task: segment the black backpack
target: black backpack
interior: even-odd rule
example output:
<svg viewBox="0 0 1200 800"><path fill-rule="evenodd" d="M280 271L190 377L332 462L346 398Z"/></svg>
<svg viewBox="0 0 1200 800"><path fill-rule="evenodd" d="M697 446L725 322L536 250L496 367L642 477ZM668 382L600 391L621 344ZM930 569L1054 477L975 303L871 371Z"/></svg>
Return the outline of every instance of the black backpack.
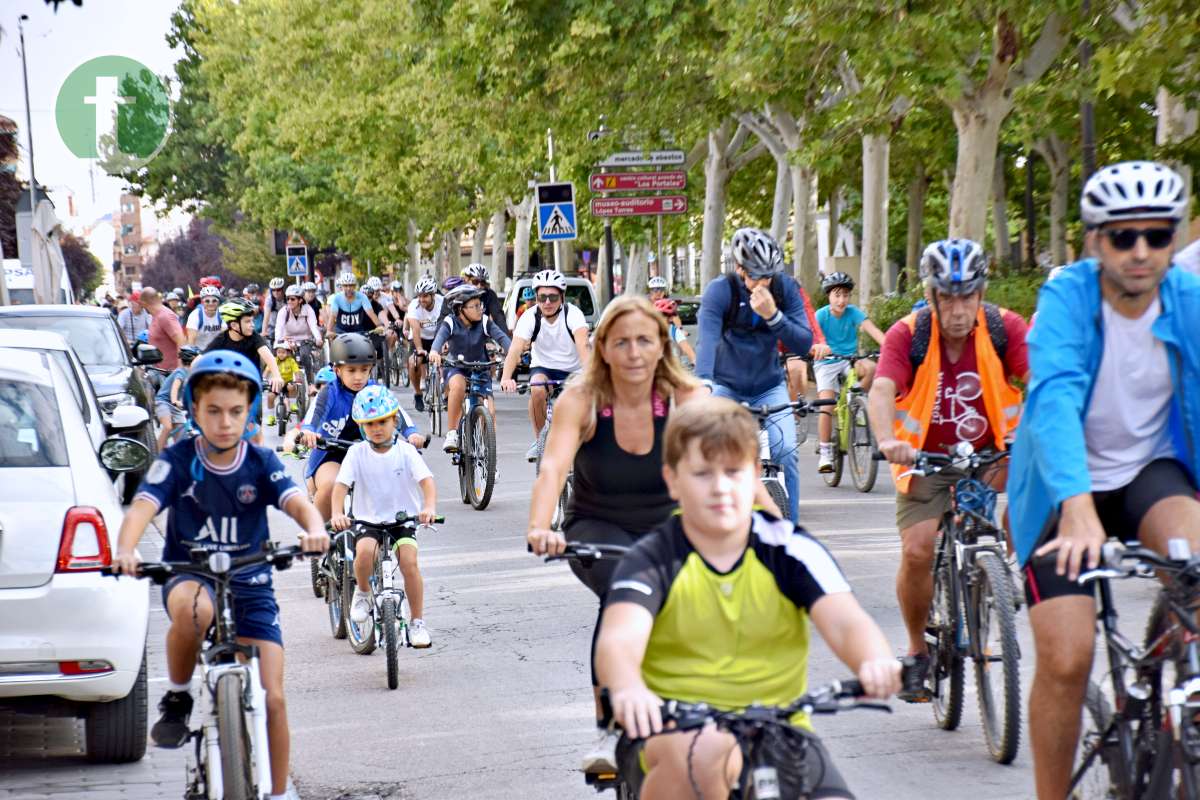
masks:
<svg viewBox="0 0 1200 800"><path fill-rule="evenodd" d="M735 326L740 305L738 301L738 287L744 285L739 277L734 273L727 273L725 277L729 285L730 300L724 315L722 325L722 332L729 330ZM771 279L769 287L776 306L781 312L784 307L784 292L781 274L774 274ZM749 330L749 326L740 326Z"/></svg>
<svg viewBox="0 0 1200 800"><path fill-rule="evenodd" d="M918 310L909 355L911 366L915 372L923 362L929 347L932 329L932 309L926 307ZM986 323L992 344L1001 362L1005 361L1007 346L1007 333L1004 327L1002 313L998 306L985 302L983 305Z"/></svg>

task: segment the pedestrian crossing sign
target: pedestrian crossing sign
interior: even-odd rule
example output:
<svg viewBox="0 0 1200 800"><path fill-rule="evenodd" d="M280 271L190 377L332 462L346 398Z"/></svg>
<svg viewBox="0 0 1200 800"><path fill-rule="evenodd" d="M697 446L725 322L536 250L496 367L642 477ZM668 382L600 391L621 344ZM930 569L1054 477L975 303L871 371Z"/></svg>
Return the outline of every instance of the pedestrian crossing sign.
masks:
<svg viewBox="0 0 1200 800"><path fill-rule="evenodd" d="M538 237L540 241L549 241L572 240L577 238L576 211L574 199L573 183L537 184L538 214Z"/></svg>
<svg viewBox="0 0 1200 800"><path fill-rule="evenodd" d="M286 254L287 274L291 277L306 277L308 272L308 263L307 248L303 246L288 245L286 249Z"/></svg>

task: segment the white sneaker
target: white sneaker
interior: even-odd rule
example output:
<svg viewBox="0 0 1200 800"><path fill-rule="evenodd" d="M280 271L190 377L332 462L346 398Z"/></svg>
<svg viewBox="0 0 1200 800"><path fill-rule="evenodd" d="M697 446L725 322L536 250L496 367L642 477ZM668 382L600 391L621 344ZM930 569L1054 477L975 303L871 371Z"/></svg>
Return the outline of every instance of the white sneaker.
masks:
<svg viewBox="0 0 1200 800"><path fill-rule="evenodd" d="M616 749L619 737L615 732L606 730L601 733L592 749L585 755L580 769L586 773L608 773L617 771L616 758Z"/></svg>
<svg viewBox="0 0 1200 800"><path fill-rule="evenodd" d="M409 643L414 648L427 648L431 646L431 636L423 619L413 619L410 624L408 631Z"/></svg>
<svg viewBox="0 0 1200 800"><path fill-rule="evenodd" d="M532 463L537 461L538 457L538 445L539 443L536 439L530 446L526 453L526 460Z"/></svg>
<svg viewBox="0 0 1200 800"><path fill-rule="evenodd" d="M458 451L459 447L459 435L457 430L451 430L446 433L445 440L443 446L443 451L448 453Z"/></svg>
<svg viewBox="0 0 1200 800"><path fill-rule="evenodd" d="M357 624L361 624L367 621L370 616L371 608L371 597L369 593L362 592L356 589L354 593L353 599L350 611L350 619Z"/></svg>
<svg viewBox="0 0 1200 800"><path fill-rule="evenodd" d="M819 452L818 473L832 473L834 469L832 445L821 445Z"/></svg>

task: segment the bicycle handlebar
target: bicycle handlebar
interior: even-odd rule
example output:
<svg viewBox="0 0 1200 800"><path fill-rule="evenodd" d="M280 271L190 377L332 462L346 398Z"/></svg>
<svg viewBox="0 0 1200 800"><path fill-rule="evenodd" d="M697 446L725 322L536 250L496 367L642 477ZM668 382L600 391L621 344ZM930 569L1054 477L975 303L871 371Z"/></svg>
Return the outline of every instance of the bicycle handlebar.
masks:
<svg viewBox="0 0 1200 800"><path fill-rule="evenodd" d="M533 387L538 386L545 387L548 389L565 386L568 382L564 380L555 380L551 381L547 380L536 384L530 383L520 384L515 391L519 394L527 394Z"/></svg>
<svg viewBox="0 0 1200 800"><path fill-rule="evenodd" d="M321 556L320 552L303 551L297 546L276 546L268 542L261 551L233 557L226 553L195 548L191 552L192 560L185 562L142 562L137 568L136 578L148 578L160 585L175 575L186 574L220 580L250 566L268 563L280 570L290 567L293 560L305 556ZM115 573L111 567L104 567L99 571L102 576L120 578L122 573Z"/></svg>
<svg viewBox="0 0 1200 800"><path fill-rule="evenodd" d="M316 449L327 450L331 449L338 450L347 450L357 442L328 437L318 437L318 441L315 445Z"/></svg>
<svg viewBox="0 0 1200 800"><path fill-rule="evenodd" d="M819 407L836 406L839 401L835 398L811 400L810 401L803 399L771 406L767 405L753 406L747 403L741 403L741 405L761 420L765 420L773 415L789 409L800 415L805 415L815 408Z"/></svg>
<svg viewBox="0 0 1200 800"><path fill-rule="evenodd" d="M1132 577L1157 578L1160 571L1175 574L1191 573L1200 579L1200 556L1193 556L1190 552L1164 556L1156 551L1140 546L1131 547L1119 542L1114 541L1103 544L1100 564L1097 568L1081 572L1076 581L1082 586L1097 580L1113 578L1120 579ZM1052 553L1041 558L1053 561L1057 559L1057 555ZM1174 542L1181 542L1186 546L1186 540L1174 539L1168 547L1175 547Z"/></svg>
<svg viewBox="0 0 1200 800"><path fill-rule="evenodd" d="M443 359L443 365L458 368L465 369L469 371L480 371L494 369L503 366L503 362L499 361L485 361L475 362L448 357Z"/></svg>
<svg viewBox="0 0 1200 800"><path fill-rule="evenodd" d="M397 528L411 529L421 525L418 515L411 515L401 511L396 514L393 522L377 523L351 518L353 527L358 527L370 530L385 532ZM432 524L444 524L445 520L444 515L436 515Z"/></svg>

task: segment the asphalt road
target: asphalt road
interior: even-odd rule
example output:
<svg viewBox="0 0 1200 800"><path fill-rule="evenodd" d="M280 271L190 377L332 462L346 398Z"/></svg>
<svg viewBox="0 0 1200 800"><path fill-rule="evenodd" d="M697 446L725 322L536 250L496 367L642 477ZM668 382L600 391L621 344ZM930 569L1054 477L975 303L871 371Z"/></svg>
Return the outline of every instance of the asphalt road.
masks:
<svg viewBox="0 0 1200 800"><path fill-rule="evenodd" d="M441 492L439 507L448 522L420 540L433 648L401 652L401 687L386 689L384 655L358 656L330 636L324 604L311 593L306 564L275 576L287 651L286 684L292 735L292 771L303 798L520 798L531 800L592 797L575 766L594 738L587 660L596 604L563 564L546 565L524 551L523 535L534 468L522 459L531 437L522 398L499 397L500 478L490 508L478 513L456 500L456 477L447 457L435 448L426 453ZM818 719L817 728L859 798L960 798L1009 800L1032 797L1031 763L1024 734L1020 756L1011 767L992 764L984 746L970 677L962 729L948 733L935 728L929 707L893 703L893 714L861 711ZM180 796L183 788L183 753L151 749L139 765L91 767L80 756L79 726L67 720L43 720L0 713L0 798L65 797L155 799ZM893 588L899 548L893 522L892 487L885 471L873 493L863 496L847 484L830 490L816 473L812 441L802 447L801 521L832 549L864 605L898 649L904 640ZM163 611L155 600L150 636L151 706L164 689ZM1118 596L1131 634L1139 629L1147 611L1149 587L1122 587ZM819 641L811 657L811 682L818 683L848 674ZM1031 677L1032 646L1022 611L1023 684ZM281 540L294 535L293 523L274 511L273 530ZM145 539L147 557L157 555L157 533ZM288 459L288 470L299 477L301 464ZM402 400L411 408L411 391Z"/></svg>

